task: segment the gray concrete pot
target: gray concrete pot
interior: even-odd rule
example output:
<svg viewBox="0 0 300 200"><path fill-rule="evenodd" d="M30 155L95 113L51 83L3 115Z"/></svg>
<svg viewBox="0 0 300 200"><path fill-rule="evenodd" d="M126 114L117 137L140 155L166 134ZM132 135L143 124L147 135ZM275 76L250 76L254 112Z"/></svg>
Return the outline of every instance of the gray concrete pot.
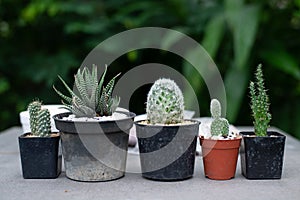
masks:
<svg viewBox="0 0 300 200"><path fill-rule="evenodd" d="M57 129L61 131L62 143L62 149L67 177L73 180L82 181L105 181L114 180L123 177L125 173L127 155L129 131L133 124L134 113L130 113L126 113L126 118L114 121L92 122L76 122L63 120L62 118L67 116L71 113L66 113L55 115L54 118Z"/></svg>
<svg viewBox="0 0 300 200"><path fill-rule="evenodd" d="M194 169L197 135L198 137L199 121L188 120L194 122L190 124L165 126L141 124L140 122L135 122L140 155L141 168L143 177L154 180L165 181L174 181L187 179L193 177Z"/></svg>

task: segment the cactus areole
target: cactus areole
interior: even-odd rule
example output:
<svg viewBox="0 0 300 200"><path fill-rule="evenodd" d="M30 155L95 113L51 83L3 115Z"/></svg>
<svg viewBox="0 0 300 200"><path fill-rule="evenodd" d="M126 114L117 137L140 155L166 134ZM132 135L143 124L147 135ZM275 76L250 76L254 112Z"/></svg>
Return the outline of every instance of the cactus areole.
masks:
<svg viewBox="0 0 300 200"><path fill-rule="evenodd" d="M146 110L148 123L153 124L173 124L182 123L184 119L184 113L183 115L184 107L184 99L181 90L173 80L163 78L157 80L152 86L148 94L147 99L147 103Z"/></svg>
<svg viewBox="0 0 300 200"><path fill-rule="evenodd" d="M29 104L28 109L30 118L30 122L31 134L38 137L49 137L51 134L51 128L50 113L48 109L42 109L41 106L43 104L39 101L34 101Z"/></svg>
<svg viewBox="0 0 300 200"><path fill-rule="evenodd" d="M221 118L221 107L220 102L216 99L212 99L210 107L212 118L213 116L213 120L211 124L211 135L214 136L220 136L227 137L229 133L229 124L226 118Z"/></svg>
<svg viewBox="0 0 300 200"><path fill-rule="evenodd" d="M253 122L256 136L267 136L267 129L268 129L271 118L271 114L269 112L269 108L270 104L269 102L269 98L266 92L263 75L262 68L262 64L258 65L258 66L255 74L256 82L250 82L250 87L249 85L250 92L251 104L250 104L254 121Z"/></svg>

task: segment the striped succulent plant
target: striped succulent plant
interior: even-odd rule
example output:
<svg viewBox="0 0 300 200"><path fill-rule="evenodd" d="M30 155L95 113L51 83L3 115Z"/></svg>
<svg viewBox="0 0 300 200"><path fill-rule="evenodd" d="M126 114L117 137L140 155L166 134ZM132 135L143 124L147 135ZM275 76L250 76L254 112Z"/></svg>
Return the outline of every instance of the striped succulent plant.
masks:
<svg viewBox="0 0 300 200"><path fill-rule="evenodd" d="M71 96L71 97L64 95L53 86L53 87L56 92L63 100L62 102L66 107L69 110L77 117L87 117L106 116L110 116L115 111L118 106L120 101L120 97L112 97L112 92L114 87L115 81L119 74L114 77L110 80L106 86L103 85L105 76L107 71L107 66L105 66L105 70L101 77L100 81L98 81L97 72L97 66L93 64L91 72L86 66L81 71L80 68L75 76L74 75L75 80L74 91L70 89L70 88L59 75L59 78Z"/></svg>

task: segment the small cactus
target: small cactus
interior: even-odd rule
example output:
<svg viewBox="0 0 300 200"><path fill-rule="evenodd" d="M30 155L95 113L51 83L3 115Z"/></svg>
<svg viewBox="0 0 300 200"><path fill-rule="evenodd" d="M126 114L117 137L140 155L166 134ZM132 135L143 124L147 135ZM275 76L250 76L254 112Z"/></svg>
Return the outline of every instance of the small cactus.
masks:
<svg viewBox="0 0 300 200"><path fill-rule="evenodd" d="M48 110L49 109L41 109L41 107L42 103L39 101L34 101L29 104L28 108L30 119L30 126L32 135L40 137L47 137L50 135L51 131L51 127L50 114Z"/></svg>
<svg viewBox="0 0 300 200"><path fill-rule="evenodd" d="M252 113L254 120L253 125L254 123L255 134L258 136L267 136L267 129L269 125L271 119L271 115L269 112L269 107L270 105L268 96L267 96L264 84L264 80L262 70L262 66L260 63L257 68L255 75L256 79L256 82L250 82L250 87L249 85L250 91L251 105Z"/></svg>
<svg viewBox="0 0 300 200"><path fill-rule="evenodd" d="M28 109L30 117L30 125L31 131L34 135L37 131L37 119L38 113L41 109L41 107L42 103L39 101L34 101L29 104Z"/></svg>
<svg viewBox="0 0 300 200"><path fill-rule="evenodd" d="M221 116L221 106L220 102L216 99L212 99L211 102L210 108L211 114L213 118L220 118Z"/></svg>
<svg viewBox="0 0 300 200"><path fill-rule="evenodd" d="M40 137L44 137L49 136L49 135L51 132L51 128L50 113L48 109L43 109L38 112L37 121L37 132Z"/></svg>
<svg viewBox="0 0 300 200"><path fill-rule="evenodd" d="M213 120L211 124L211 135L214 136L220 136L227 137L229 133L229 124L226 118L221 118L221 107L220 102L216 99L212 99L211 102L210 109Z"/></svg>
<svg viewBox="0 0 300 200"><path fill-rule="evenodd" d="M163 78L157 80L153 85L150 90L147 97L147 102L146 109L148 122L152 124L174 124L183 122L184 116L184 99L181 90L173 80Z"/></svg>

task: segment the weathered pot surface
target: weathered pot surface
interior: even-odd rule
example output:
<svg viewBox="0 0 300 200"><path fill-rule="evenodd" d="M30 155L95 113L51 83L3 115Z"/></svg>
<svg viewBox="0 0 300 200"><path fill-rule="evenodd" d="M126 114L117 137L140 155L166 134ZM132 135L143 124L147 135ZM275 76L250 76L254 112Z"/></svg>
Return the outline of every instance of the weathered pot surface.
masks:
<svg viewBox="0 0 300 200"><path fill-rule="evenodd" d="M126 118L114 121L88 122L77 122L62 120L62 118L69 115L71 113L65 113L54 116L56 126L62 133L62 147L67 177L73 180L82 181L105 181L114 180L123 177L125 173L127 154L129 131L133 124L134 113L128 113Z"/></svg>

